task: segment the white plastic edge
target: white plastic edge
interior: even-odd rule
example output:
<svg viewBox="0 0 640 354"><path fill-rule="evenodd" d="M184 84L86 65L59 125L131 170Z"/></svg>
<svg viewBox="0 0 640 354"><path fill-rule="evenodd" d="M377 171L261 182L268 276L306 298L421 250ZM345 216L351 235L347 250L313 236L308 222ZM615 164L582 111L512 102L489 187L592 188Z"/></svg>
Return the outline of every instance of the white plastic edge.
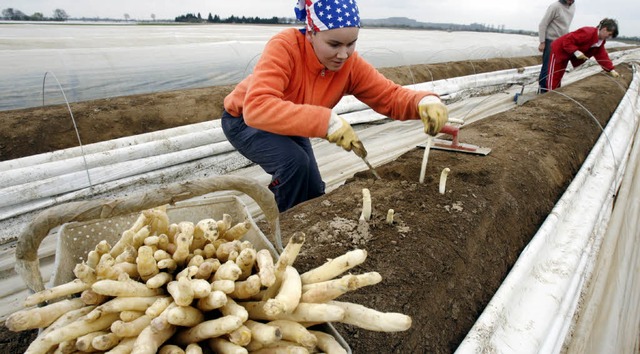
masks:
<svg viewBox="0 0 640 354"><path fill-rule="evenodd" d="M620 185L633 141L636 135L640 113L637 108L640 104L638 96L639 76L636 69L632 82L614 115L573 181L536 234L525 249L492 299L458 348L456 353L541 353L559 353L565 342L570 340L571 331L575 323L574 319L585 284L589 282L602 240L612 209L615 195Z"/></svg>

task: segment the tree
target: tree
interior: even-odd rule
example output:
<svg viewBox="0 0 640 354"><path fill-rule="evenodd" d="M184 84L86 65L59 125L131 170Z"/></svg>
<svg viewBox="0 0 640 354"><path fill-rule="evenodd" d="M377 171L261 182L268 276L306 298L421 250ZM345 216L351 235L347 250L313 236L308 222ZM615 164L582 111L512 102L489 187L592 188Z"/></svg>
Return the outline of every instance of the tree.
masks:
<svg viewBox="0 0 640 354"><path fill-rule="evenodd" d="M190 13L175 18L175 22L182 22L197 23L202 22L201 19Z"/></svg>
<svg viewBox="0 0 640 354"><path fill-rule="evenodd" d="M53 13L53 20L56 21L66 21L69 17L65 10L61 9L57 8L59 9L55 9Z"/></svg>
<svg viewBox="0 0 640 354"><path fill-rule="evenodd" d="M18 21L22 21L27 20L30 18L28 16L19 10L16 10L12 8L9 8L2 10L2 15L4 19Z"/></svg>
<svg viewBox="0 0 640 354"><path fill-rule="evenodd" d="M239 17L232 15L225 19L221 19L220 15L213 15L209 12L206 22L209 23L246 23L269 24L287 23L291 23L291 20L286 18L270 17L272 18L248 17L243 16ZM199 23L203 22L202 18L200 13L195 14L188 13L188 14L176 17L174 22L180 22Z"/></svg>
<svg viewBox="0 0 640 354"><path fill-rule="evenodd" d="M43 21L45 19L43 14L39 12L35 12L34 14L30 16L31 20L36 21Z"/></svg>
<svg viewBox="0 0 640 354"><path fill-rule="evenodd" d="M2 18L8 20L10 20L14 14L14 9L12 8L7 8L2 10Z"/></svg>
<svg viewBox="0 0 640 354"><path fill-rule="evenodd" d="M124 16L125 21L129 21L130 17L131 16L127 13L125 13Z"/></svg>
<svg viewBox="0 0 640 354"><path fill-rule="evenodd" d="M154 22L156 19L156 15L152 13L150 16Z"/></svg>

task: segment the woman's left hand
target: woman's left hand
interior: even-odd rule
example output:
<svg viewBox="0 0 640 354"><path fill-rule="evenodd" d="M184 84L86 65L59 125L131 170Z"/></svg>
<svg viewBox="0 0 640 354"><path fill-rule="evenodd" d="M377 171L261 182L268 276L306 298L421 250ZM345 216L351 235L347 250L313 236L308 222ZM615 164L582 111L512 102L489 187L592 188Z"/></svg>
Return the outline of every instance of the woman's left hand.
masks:
<svg viewBox="0 0 640 354"><path fill-rule="evenodd" d="M437 96L427 96L422 98L418 105L418 111L424 125L424 129L425 133L433 136L437 134L448 121L448 109Z"/></svg>

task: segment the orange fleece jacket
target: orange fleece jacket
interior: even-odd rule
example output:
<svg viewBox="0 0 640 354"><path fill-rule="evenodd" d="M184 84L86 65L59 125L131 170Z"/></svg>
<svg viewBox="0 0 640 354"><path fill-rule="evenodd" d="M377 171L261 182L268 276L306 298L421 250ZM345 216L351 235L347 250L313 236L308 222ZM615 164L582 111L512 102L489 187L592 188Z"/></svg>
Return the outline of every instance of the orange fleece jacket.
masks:
<svg viewBox="0 0 640 354"><path fill-rule="evenodd" d="M255 67L254 72L237 85L224 101L224 106L227 112L236 117L243 115L247 125L262 130L282 135L313 137L326 137L331 110L344 95L353 95L379 113L397 120L419 119L417 108L418 102L426 95L437 95L432 92L411 90L396 84L386 78L355 52L348 59L340 70L335 72L326 70L317 58L313 48L304 35L297 29L291 28L282 31L271 38L265 47L261 57Z"/></svg>

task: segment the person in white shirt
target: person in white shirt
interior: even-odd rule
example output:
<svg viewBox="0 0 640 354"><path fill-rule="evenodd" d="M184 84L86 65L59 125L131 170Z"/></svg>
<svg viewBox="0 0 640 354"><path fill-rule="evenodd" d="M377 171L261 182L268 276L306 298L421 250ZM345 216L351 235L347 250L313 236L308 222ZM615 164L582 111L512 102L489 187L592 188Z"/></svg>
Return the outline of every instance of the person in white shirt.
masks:
<svg viewBox="0 0 640 354"><path fill-rule="evenodd" d="M539 39L540 43L538 48L543 54L541 71L539 77L539 88L538 93L543 93L547 91L548 63L551 50L551 43L556 39L568 33L570 25L574 16L575 10L574 0L560 0L553 3L548 7L546 12L539 24Z"/></svg>

